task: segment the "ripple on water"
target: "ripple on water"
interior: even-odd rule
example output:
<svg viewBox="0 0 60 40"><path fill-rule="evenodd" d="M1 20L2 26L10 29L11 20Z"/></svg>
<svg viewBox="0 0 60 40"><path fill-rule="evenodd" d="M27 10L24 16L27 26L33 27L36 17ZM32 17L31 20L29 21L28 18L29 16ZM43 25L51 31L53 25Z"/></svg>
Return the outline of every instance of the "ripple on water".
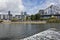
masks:
<svg viewBox="0 0 60 40"><path fill-rule="evenodd" d="M30 37L28 37L21 40L60 40L60 31L59 30L54 28L51 28L47 30L39 33Z"/></svg>

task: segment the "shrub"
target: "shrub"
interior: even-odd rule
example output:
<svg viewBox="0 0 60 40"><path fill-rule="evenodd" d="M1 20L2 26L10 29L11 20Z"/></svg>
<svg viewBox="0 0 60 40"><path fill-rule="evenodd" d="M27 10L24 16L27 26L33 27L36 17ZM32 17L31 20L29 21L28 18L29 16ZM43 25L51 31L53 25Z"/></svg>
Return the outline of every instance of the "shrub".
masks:
<svg viewBox="0 0 60 40"><path fill-rule="evenodd" d="M60 19L57 19L57 18L53 16L54 17L50 17L47 21L47 23L60 23Z"/></svg>
<svg viewBox="0 0 60 40"><path fill-rule="evenodd" d="M10 21L12 22L16 22L20 19L14 18Z"/></svg>
<svg viewBox="0 0 60 40"><path fill-rule="evenodd" d="M4 22L2 21L4 20L0 20L0 23Z"/></svg>

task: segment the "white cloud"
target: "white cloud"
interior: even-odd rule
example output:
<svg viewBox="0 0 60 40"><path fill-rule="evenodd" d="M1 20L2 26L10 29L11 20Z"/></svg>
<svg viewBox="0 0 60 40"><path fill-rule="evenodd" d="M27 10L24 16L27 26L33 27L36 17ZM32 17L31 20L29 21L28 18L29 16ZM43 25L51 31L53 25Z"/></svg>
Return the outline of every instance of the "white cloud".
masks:
<svg viewBox="0 0 60 40"><path fill-rule="evenodd" d="M7 6L5 3L1 2L0 5L0 10L5 9Z"/></svg>
<svg viewBox="0 0 60 40"><path fill-rule="evenodd" d="M0 12L2 12L9 11L9 10L13 12L18 12L16 13L23 11L24 10L24 6L22 2L22 0L0 0Z"/></svg>
<svg viewBox="0 0 60 40"><path fill-rule="evenodd" d="M22 0L19 0L19 7L20 11L23 11L24 10L24 6L22 2Z"/></svg>
<svg viewBox="0 0 60 40"><path fill-rule="evenodd" d="M24 9L24 4L23 6L22 0L9 0L11 1L8 0L8 6L10 3L10 7L13 9L14 6L16 11L16 8L18 8L20 12L21 11Z"/></svg>
<svg viewBox="0 0 60 40"><path fill-rule="evenodd" d="M9 0L0 0L0 2L7 2Z"/></svg>
<svg viewBox="0 0 60 40"><path fill-rule="evenodd" d="M6 8L8 6L6 4L7 0L0 0L0 11Z"/></svg>
<svg viewBox="0 0 60 40"><path fill-rule="evenodd" d="M23 5L19 5L19 9L20 11L24 11L24 6Z"/></svg>

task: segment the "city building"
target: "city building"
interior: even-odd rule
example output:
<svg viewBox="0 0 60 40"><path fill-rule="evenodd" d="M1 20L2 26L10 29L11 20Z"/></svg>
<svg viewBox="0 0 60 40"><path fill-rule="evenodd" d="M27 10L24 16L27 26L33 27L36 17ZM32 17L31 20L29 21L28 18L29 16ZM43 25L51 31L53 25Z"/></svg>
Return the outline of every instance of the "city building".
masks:
<svg viewBox="0 0 60 40"><path fill-rule="evenodd" d="M40 15L44 15L44 10L39 10Z"/></svg>
<svg viewBox="0 0 60 40"><path fill-rule="evenodd" d="M60 8L58 6L52 5L50 6L44 10L44 14L47 15L51 15L60 14Z"/></svg>
<svg viewBox="0 0 60 40"><path fill-rule="evenodd" d="M15 15L15 18L23 20L26 20L27 13L25 12L21 12L21 14L19 15Z"/></svg>
<svg viewBox="0 0 60 40"><path fill-rule="evenodd" d="M12 18L12 13L11 15L9 10L8 13L9 14L5 14L1 13L0 15L0 19L5 20L11 20Z"/></svg>
<svg viewBox="0 0 60 40"><path fill-rule="evenodd" d="M22 19L21 15L15 15L15 18L20 19Z"/></svg>
<svg viewBox="0 0 60 40"><path fill-rule="evenodd" d="M8 19L8 15L6 14L0 14L0 19L2 19L7 20Z"/></svg>
<svg viewBox="0 0 60 40"><path fill-rule="evenodd" d="M8 11L8 18L10 21L13 17L10 11Z"/></svg>
<svg viewBox="0 0 60 40"><path fill-rule="evenodd" d="M7 15L7 13L5 14L1 13L0 15L0 19L3 20L13 20L11 19L16 18L22 20L26 20L27 13L25 12L21 12L21 14L19 16L18 14L14 16L12 15L10 11L9 10Z"/></svg>
<svg viewBox="0 0 60 40"><path fill-rule="evenodd" d="M50 18L52 16L57 16L55 17L60 18L60 8L58 6L52 5L47 8L43 10L40 10L39 13L41 14L41 18Z"/></svg>

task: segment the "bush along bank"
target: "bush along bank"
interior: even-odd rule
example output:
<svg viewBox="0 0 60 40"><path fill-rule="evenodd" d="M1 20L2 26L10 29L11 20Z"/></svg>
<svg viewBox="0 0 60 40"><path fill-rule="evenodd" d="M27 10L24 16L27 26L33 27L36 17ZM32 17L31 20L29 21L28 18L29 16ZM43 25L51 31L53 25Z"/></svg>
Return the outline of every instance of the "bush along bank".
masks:
<svg viewBox="0 0 60 40"><path fill-rule="evenodd" d="M0 23L4 22L2 21L4 20L0 20Z"/></svg>
<svg viewBox="0 0 60 40"><path fill-rule="evenodd" d="M56 19L52 20L53 19L49 20L48 19L47 23L60 23L60 19Z"/></svg>
<svg viewBox="0 0 60 40"><path fill-rule="evenodd" d="M55 17L52 17L48 19L47 22L48 23L60 23L60 19L59 19Z"/></svg>

